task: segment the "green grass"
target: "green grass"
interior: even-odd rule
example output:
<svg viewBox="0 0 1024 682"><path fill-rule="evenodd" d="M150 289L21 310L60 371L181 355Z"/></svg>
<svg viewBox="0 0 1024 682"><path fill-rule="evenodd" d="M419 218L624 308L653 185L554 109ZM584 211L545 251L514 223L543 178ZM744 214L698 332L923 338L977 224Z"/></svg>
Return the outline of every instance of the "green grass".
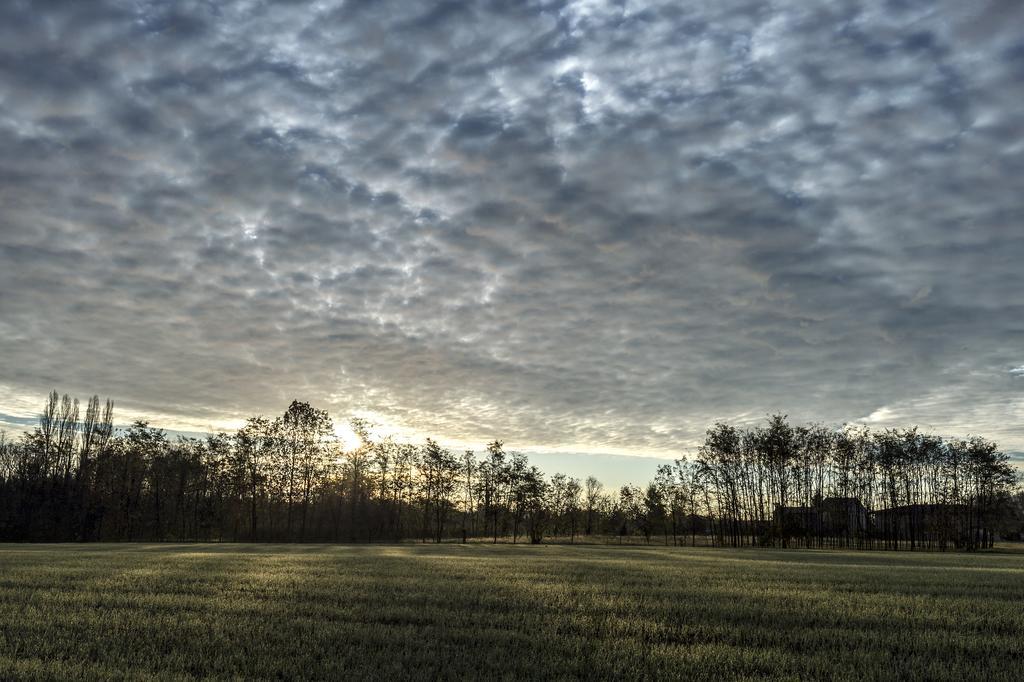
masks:
<svg viewBox="0 0 1024 682"><path fill-rule="evenodd" d="M983 679L1024 679L1024 555L774 551L585 546L495 546L9 545L0 547L0 679L64 679L319 678L382 679L478 678L497 679L570 678Z"/></svg>

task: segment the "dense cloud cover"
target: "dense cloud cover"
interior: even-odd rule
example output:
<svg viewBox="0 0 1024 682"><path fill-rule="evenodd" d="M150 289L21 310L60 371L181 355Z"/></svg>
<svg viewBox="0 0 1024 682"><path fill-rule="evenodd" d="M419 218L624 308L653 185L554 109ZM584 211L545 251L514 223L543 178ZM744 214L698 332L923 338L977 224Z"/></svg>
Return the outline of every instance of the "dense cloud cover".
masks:
<svg viewBox="0 0 1024 682"><path fill-rule="evenodd" d="M797 421L918 423L944 434L987 434L1009 449L1024 449L1024 118L1024 3L921 0L809 3L800 0L679 2L198 2L5 2L0 5L0 412L25 416L52 386L81 396L96 391L173 428L203 428L257 412L278 413L296 396L342 415L365 411L393 425L469 443L502 436L511 445L598 451L672 452L693 443L712 419L755 420L780 409Z"/></svg>

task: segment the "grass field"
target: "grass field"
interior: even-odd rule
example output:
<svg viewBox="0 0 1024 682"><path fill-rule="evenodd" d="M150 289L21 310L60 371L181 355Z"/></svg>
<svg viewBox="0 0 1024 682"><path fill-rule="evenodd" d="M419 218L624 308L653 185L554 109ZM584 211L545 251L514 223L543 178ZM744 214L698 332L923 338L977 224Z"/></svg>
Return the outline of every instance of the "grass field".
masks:
<svg viewBox="0 0 1024 682"><path fill-rule="evenodd" d="M470 546L0 545L0 679L379 678L673 678L1024 679L1024 556L731 550L582 546Z"/></svg>

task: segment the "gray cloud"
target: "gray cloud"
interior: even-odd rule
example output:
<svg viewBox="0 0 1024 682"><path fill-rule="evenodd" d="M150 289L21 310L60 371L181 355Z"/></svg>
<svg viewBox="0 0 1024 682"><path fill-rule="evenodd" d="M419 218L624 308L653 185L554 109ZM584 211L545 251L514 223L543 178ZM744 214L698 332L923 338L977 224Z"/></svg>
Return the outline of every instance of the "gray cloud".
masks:
<svg viewBox="0 0 1024 682"><path fill-rule="evenodd" d="M1024 50L1017 2L800 2L630 3L577 2L487 3L166 3L5 3L0 15L0 380L0 412L51 388L114 395L125 407L189 427L282 408L293 396L328 405L337 416L357 410L443 437L474 442L500 435L516 446L669 452L690 444L713 419L756 420L777 409L799 419L922 424L944 433L982 433L1023 450L1024 204L1024 133L1017 105L1024 97Z"/></svg>

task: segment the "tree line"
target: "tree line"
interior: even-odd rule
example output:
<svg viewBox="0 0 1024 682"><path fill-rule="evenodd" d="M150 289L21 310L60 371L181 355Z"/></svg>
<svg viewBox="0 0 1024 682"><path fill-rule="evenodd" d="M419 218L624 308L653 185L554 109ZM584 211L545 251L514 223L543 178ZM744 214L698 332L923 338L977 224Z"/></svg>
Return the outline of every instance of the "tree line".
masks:
<svg viewBox="0 0 1024 682"><path fill-rule="evenodd" d="M235 433L176 439L140 420L123 430L114 427L112 402L91 398L82 412L78 401L54 391L48 396L37 427L15 440L0 432L0 541L221 541L300 542L451 541L526 542L591 540L729 546L975 549L991 546L997 535L1021 532L1024 503L1015 471L994 443L981 438L944 439L906 428L873 432L861 427L792 426L783 415L771 416L765 425L744 430L721 422L711 427L696 455L662 465L648 485L607 490L595 477L546 476L523 454L509 451L496 439L482 452L453 452L431 439L420 445L374 438L365 420L350 422L361 444L345 449L327 412L295 400L280 417L252 417Z"/></svg>
<svg viewBox="0 0 1024 682"><path fill-rule="evenodd" d="M753 545L821 547L974 549L991 547L999 530L1004 535L1018 533L1021 504L1017 472L994 442L982 438L948 439L919 432L917 428L872 430L859 425L836 430L821 425L791 426L782 415L774 415L762 426L743 430L721 422L710 429L694 463L679 463L675 483L685 499L701 496L716 544L735 546Z"/></svg>

